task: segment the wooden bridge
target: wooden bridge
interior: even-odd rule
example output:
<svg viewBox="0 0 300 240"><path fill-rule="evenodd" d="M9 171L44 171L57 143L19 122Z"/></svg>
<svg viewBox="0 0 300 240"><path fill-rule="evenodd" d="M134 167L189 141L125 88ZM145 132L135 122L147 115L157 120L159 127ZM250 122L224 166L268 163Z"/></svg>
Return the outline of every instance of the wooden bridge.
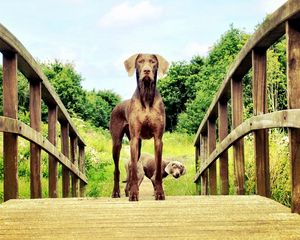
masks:
<svg viewBox="0 0 300 240"><path fill-rule="evenodd" d="M197 132L194 144L197 173L195 177L196 187L203 196L167 197L165 201L153 201L148 186L138 202L128 202L126 198L116 199L103 198L93 199L84 198L84 188L87 183L87 179L84 173L84 151L85 143L78 133L68 113L39 66L25 48L4 26L0 25L0 50L3 56L3 114L0 118L0 129L3 133L4 183L4 203L0 205L0 239L95 239L99 238L112 239L136 238L151 239L280 239L300 239L300 161L300 4L300 0L291 0L267 18L242 49L223 82ZM270 199L268 128L288 128L289 134L292 192L292 206L291 210ZM283 111L267 113L266 82L266 51L275 42L285 34L287 41L287 67L288 109ZM26 138L30 143L30 183L31 199L25 200L18 199L18 137ZM256 167L256 196L242 196L245 192L244 137L253 132L255 141L254 147ZM30 127L17 119L18 100L17 79L17 69L28 79L30 86ZM243 121L243 76L253 69L253 96L254 116ZM49 199L41 199L41 178L40 173L41 151L46 151L49 155ZM236 189L237 196L228 196L228 147L233 147ZM40 132L42 99L48 107L48 138L43 137ZM62 164L62 199L57 199L57 163ZM212 196L218 194L216 161L220 161L220 196ZM61 127L61 148L56 147L57 121ZM228 106L231 106L232 122L229 122ZM216 131L218 125L218 137Z"/></svg>

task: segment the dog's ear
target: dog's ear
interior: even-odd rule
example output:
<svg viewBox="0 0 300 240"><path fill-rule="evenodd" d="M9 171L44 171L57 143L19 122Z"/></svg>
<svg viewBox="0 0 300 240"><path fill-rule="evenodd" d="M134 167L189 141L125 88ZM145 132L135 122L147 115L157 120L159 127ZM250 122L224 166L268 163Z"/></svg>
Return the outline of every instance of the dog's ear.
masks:
<svg viewBox="0 0 300 240"><path fill-rule="evenodd" d="M155 56L157 57L158 63L158 76L159 78L166 74L167 70L168 70L169 64L163 57L157 54Z"/></svg>
<svg viewBox="0 0 300 240"><path fill-rule="evenodd" d="M181 172L180 170L182 176L183 175L186 173L186 169L182 164L181 167Z"/></svg>
<svg viewBox="0 0 300 240"><path fill-rule="evenodd" d="M168 163L164 170L166 170L164 171L168 174L171 174L172 162Z"/></svg>
<svg viewBox="0 0 300 240"><path fill-rule="evenodd" d="M124 65L126 69L127 73L128 71L128 76L132 76L134 73L135 69L135 65L136 59L138 56L138 54L135 54L133 55L126 60L125 59Z"/></svg>

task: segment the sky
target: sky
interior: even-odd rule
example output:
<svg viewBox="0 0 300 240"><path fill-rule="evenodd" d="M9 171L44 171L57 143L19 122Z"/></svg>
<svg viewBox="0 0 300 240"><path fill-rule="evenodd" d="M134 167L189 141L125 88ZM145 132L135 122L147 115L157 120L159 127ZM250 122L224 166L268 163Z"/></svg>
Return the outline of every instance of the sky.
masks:
<svg viewBox="0 0 300 240"><path fill-rule="evenodd" d="M210 48L231 25L252 34L256 25L262 22L266 15L271 13L287 1L283 0L139 0L50 0L10 0L1 2L1 14L0 21L10 32L16 36L35 59L44 62L50 62L56 59L73 63L76 69L83 77L82 87L87 90L96 90L109 89L120 95L124 99L131 97L136 87L135 77L128 77L123 64L126 59L136 53L157 53L166 58L170 63L176 61L188 61L195 55L207 56Z"/></svg>

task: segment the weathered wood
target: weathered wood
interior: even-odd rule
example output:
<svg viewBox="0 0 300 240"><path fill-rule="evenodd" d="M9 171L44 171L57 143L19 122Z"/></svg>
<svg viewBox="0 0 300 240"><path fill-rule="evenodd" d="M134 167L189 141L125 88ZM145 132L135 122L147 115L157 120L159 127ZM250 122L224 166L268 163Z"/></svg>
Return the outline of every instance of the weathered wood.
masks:
<svg viewBox="0 0 300 240"><path fill-rule="evenodd" d="M207 143L208 139L207 140L207 135L201 134L200 149L201 167L204 166L206 166L206 163L208 155L208 147ZM201 174L201 195L207 195L208 193L208 176L207 171L203 171Z"/></svg>
<svg viewBox="0 0 300 240"><path fill-rule="evenodd" d="M219 140L220 142L225 139L228 134L228 118L227 105L227 101L219 101L218 107L218 111L219 117L218 115L219 122L218 120L219 126ZM220 172L221 190L221 194L223 195L227 195L229 194L229 190L228 169L228 153L229 152L225 151L221 154L219 159L220 163Z"/></svg>
<svg viewBox="0 0 300 240"><path fill-rule="evenodd" d="M243 122L243 92L242 79L236 78L232 78L231 84L232 104L232 124L233 128L235 128ZM233 146L234 165L235 173L235 178L237 190L236 189L237 194L244 194L245 192L245 188L244 186L245 182L244 175L245 177L244 156L244 144L243 139L240 139L240 140L234 143Z"/></svg>
<svg viewBox="0 0 300 240"><path fill-rule="evenodd" d="M223 152L227 150L237 141L252 132L258 130L262 129L279 128L300 128L300 109L295 109L293 110L287 110L270 113L262 115L254 116L247 120L241 124L233 131L221 142L218 145L215 150L210 156L204 164L202 164L200 169L196 175L194 180L196 181L200 176L208 167L211 163L217 160Z"/></svg>
<svg viewBox="0 0 300 240"><path fill-rule="evenodd" d="M215 150L216 146L216 125L215 121L209 120L208 123L208 153L210 154ZM216 161L209 166L209 191L211 195L216 195L217 193L217 187L216 168Z"/></svg>
<svg viewBox="0 0 300 240"><path fill-rule="evenodd" d="M281 37L285 34L285 22L290 18L294 18L295 16L299 16L300 8L300 0L289 0L281 7L272 14L268 16L264 22L260 26L246 43L237 56L231 67L228 72L223 82L205 115L199 127L195 138L194 145L199 141L200 137L200 133L205 131L207 124L206 124L208 120L217 110L218 101L223 97L227 95L230 90L230 84L232 76L238 76L243 77L251 68L251 53L254 48L258 47L267 49L268 48Z"/></svg>
<svg viewBox="0 0 300 240"><path fill-rule="evenodd" d="M87 180L84 174L67 158L52 144L48 141L48 139L43 137L42 134L36 131L30 127L20 121L10 118L8 118L0 116L0 132L14 133L28 140L37 144L38 145L49 154L53 155L59 162L71 171L77 175L77 177L87 184Z"/></svg>
<svg viewBox="0 0 300 240"><path fill-rule="evenodd" d="M79 168L82 173L85 174L85 147L83 145L79 145ZM81 180L80 181L80 197L84 197L85 195L85 188L86 182L85 182Z"/></svg>
<svg viewBox="0 0 300 240"><path fill-rule="evenodd" d="M17 160L18 152L18 136L13 133L4 133L3 138L3 146L4 180L4 201L18 198L18 158ZM3 115L10 118L17 119L18 100L17 75L17 55L14 53L4 53L3 56Z"/></svg>
<svg viewBox="0 0 300 240"><path fill-rule="evenodd" d="M48 174L49 178L48 187L48 194L50 198L55 198L58 196L57 191L58 171L58 163L56 159L50 154L49 153L48 160ZM51 105L49 106L48 107L48 138L49 142L56 146L56 134L57 114L57 106L55 105Z"/></svg>
<svg viewBox="0 0 300 240"><path fill-rule="evenodd" d="M84 199L71 198L65 199L12 200L0 205L0 236L4 239L105 239L216 239L250 239L254 240L269 239L298 239L300 235L300 216L296 214L291 214L288 208L279 204L272 200L258 196L167 196L166 200L158 203L154 200L143 200L142 194L138 203L129 202L127 198L114 199L108 198Z"/></svg>
<svg viewBox="0 0 300 240"><path fill-rule="evenodd" d="M64 122L62 122L61 125L61 136L62 152L68 159L69 157L69 124ZM63 197L69 197L70 193L70 176L68 168L67 168L64 166L62 166L62 185Z"/></svg>
<svg viewBox="0 0 300 240"><path fill-rule="evenodd" d="M34 143L30 143L30 184L31 198L42 198L41 179L41 174L40 176L41 168L40 169L41 162L41 149L38 145ZM41 83L37 81L36 83L32 81L30 84L30 127L39 132L41 124Z"/></svg>
<svg viewBox="0 0 300 240"><path fill-rule="evenodd" d="M264 129L262 130L254 131L254 151L256 166L256 191L258 195L269 197L271 196L270 189L269 162L269 151L268 130ZM259 115L267 113L267 96L266 67L266 49L254 49L252 52L253 78L253 86L252 90L253 94L253 104L254 116Z"/></svg>
<svg viewBox="0 0 300 240"><path fill-rule="evenodd" d="M25 48L19 40L12 34L0 23L0 52L6 52L8 51L17 53L18 57L18 68L24 75L29 81L38 81L42 82L42 94L44 102L48 105L58 105L58 119L61 121L69 122L70 126L70 132L78 137L78 141L83 145L85 145L83 138L79 134L65 107L57 94L53 89L47 78L44 74L41 68L39 63L37 63L31 55Z"/></svg>
<svg viewBox="0 0 300 240"><path fill-rule="evenodd" d="M300 48L300 34L299 19L288 21L286 25L287 45L287 75L288 101L288 105L289 109L295 109L300 108ZM291 170L292 196L292 212L299 213L300 215L300 129L289 128L289 138Z"/></svg>
<svg viewBox="0 0 300 240"><path fill-rule="evenodd" d="M76 166L78 166L78 158L77 160L78 155L77 150L78 144L77 140L78 141L76 137L71 137L70 141L71 143L71 159L72 163ZM71 172L72 186L72 197L78 197L78 180L76 175L72 173Z"/></svg>
<svg viewBox="0 0 300 240"><path fill-rule="evenodd" d="M200 168L200 146L196 146L195 149L195 162L196 174L197 172ZM201 193L201 183L199 178L198 181L194 182L196 183L196 192L199 196Z"/></svg>

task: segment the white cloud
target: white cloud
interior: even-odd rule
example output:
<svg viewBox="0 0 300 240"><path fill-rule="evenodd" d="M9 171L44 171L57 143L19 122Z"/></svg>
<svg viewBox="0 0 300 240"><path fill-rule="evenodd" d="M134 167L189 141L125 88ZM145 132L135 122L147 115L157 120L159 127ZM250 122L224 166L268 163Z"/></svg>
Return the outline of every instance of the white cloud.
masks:
<svg viewBox="0 0 300 240"><path fill-rule="evenodd" d="M157 19L163 12L163 8L159 6L155 6L149 1L142 1L134 5L130 5L127 1L114 7L100 19L99 24L102 27L122 26L126 26L135 24L139 24L147 20Z"/></svg>
<svg viewBox="0 0 300 240"><path fill-rule="evenodd" d="M198 55L205 56L208 54L209 48L210 46L206 44L203 44L195 42L190 42L186 44L182 51L182 55L187 58L190 58L194 56L194 55Z"/></svg>
<svg viewBox="0 0 300 240"><path fill-rule="evenodd" d="M288 1L286 0L261 0L261 6L264 12L269 14L274 12L276 10L282 5Z"/></svg>

